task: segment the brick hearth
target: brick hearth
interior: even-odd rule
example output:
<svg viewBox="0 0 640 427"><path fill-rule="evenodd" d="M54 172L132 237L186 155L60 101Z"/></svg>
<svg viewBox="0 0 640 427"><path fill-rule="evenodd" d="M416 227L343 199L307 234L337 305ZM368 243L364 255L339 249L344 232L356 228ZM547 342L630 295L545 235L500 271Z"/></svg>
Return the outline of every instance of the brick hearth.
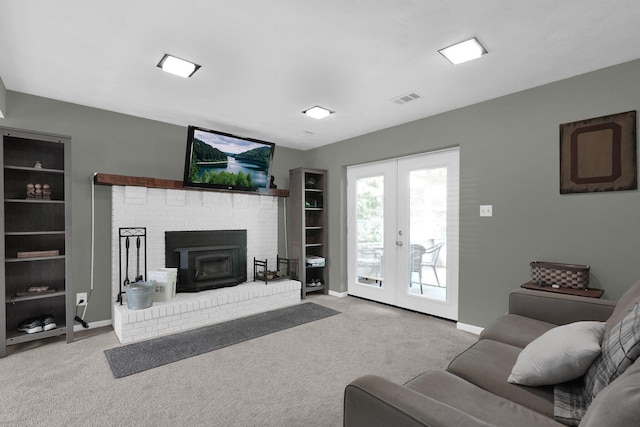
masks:
<svg viewBox="0 0 640 427"><path fill-rule="evenodd" d="M113 327L121 343L129 343L183 331L297 304L300 303L300 295L301 283L297 281L284 280L271 282L267 285L263 282L247 282L236 286L193 293L178 293L174 299L167 302L155 302L150 308L139 310L128 310L125 302L122 306L117 302L114 306Z"/></svg>

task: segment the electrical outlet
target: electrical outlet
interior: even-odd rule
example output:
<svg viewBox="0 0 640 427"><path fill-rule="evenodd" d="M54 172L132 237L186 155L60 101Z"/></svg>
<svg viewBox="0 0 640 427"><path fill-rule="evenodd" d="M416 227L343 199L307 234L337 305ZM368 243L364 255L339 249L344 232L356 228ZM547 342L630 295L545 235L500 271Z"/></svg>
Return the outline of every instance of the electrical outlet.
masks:
<svg viewBox="0 0 640 427"><path fill-rule="evenodd" d="M492 205L480 205L480 216L483 217L492 217Z"/></svg>
<svg viewBox="0 0 640 427"><path fill-rule="evenodd" d="M76 306L83 306L87 304L87 293L77 293L76 296Z"/></svg>

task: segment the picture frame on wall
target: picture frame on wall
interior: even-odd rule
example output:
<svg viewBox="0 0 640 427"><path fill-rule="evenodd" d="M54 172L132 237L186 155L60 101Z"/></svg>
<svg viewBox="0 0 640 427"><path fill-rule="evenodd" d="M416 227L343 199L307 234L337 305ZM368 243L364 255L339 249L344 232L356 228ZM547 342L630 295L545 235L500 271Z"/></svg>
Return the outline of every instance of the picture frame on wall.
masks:
<svg viewBox="0 0 640 427"><path fill-rule="evenodd" d="M560 194L616 191L637 190L636 110L562 124L560 126Z"/></svg>

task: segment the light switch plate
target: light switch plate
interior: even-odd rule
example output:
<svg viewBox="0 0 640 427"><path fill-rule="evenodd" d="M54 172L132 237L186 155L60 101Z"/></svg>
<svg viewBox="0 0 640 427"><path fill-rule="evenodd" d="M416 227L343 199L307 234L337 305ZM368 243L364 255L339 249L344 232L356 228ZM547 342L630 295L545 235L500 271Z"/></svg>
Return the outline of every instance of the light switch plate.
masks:
<svg viewBox="0 0 640 427"><path fill-rule="evenodd" d="M492 205L480 205L480 216L483 217L492 217Z"/></svg>

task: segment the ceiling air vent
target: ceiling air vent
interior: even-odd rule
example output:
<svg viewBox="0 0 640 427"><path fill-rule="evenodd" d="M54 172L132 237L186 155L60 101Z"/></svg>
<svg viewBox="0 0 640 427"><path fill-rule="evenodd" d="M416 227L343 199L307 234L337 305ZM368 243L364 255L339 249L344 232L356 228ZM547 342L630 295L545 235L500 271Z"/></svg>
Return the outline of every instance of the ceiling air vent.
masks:
<svg viewBox="0 0 640 427"><path fill-rule="evenodd" d="M305 137L311 136L315 134L315 133L311 131L305 130L306 131L299 132L295 134L296 136Z"/></svg>
<svg viewBox="0 0 640 427"><path fill-rule="evenodd" d="M397 104L401 105L415 100L421 98L421 97L418 93L414 92L410 92L410 93L393 98L390 101Z"/></svg>

